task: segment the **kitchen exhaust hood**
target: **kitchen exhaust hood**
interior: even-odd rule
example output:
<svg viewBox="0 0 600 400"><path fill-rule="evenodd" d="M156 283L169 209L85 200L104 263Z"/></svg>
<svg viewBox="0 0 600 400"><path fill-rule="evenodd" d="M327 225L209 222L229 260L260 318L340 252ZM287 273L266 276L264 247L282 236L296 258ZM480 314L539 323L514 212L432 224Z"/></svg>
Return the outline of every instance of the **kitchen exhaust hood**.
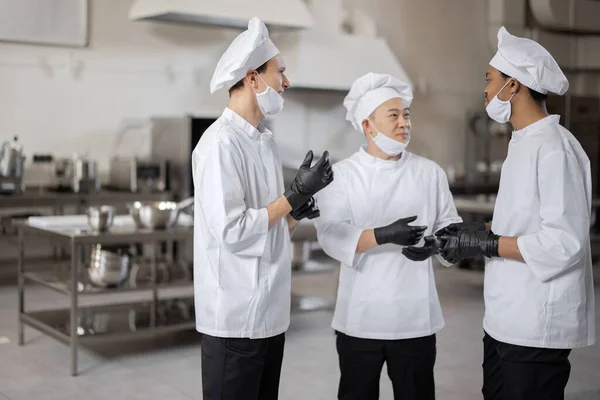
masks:
<svg viewBox="0 0 600 400"><path fill-rule="evenodd" d="M343 0L329 0L325 1L311 0L311 9L315 22L313 29L293 32L271 34L272 39L281 52L283 59L287 66L287 73L292 85L290 89L302 89L348 91L356 79L369 72L386 73L412 85L412 81L388 45L387 40L376 35L376 26L368 16L356 9L344 15L342 4ZM352 34L343 33L343 25L351 27Z"/></svg>
<svg viewBox="0 0 600 400"><path fill-rule="evenodd" d="M268 26L291 28L307 28L312 26L313 22L310 12L302 0L261 0L257 1L239 0L136 0L128 13L131 20L153 20L173 22L184 22L245 29L252 17L259 17Z"/></svg>

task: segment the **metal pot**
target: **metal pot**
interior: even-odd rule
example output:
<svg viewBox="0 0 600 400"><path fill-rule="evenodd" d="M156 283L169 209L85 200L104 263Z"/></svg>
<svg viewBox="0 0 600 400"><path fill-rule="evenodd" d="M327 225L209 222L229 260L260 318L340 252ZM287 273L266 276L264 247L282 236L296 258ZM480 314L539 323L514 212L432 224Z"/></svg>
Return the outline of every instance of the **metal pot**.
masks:
<svg viewBox="0 0 600 400"><path fill-rule="evenodd" d="M16 178L21 177L23 173L23 167L25 158L22 154L22 146L18 143L18 139L15 135L12 142L4 142L0 150L0 175L5 177Z"/></svg>
<svg viewBox="0 0 600 400"><path fill-rule="evenodd" d="M138 228L153 229L170 229L176 222L182 209L193 205L194 200L193 196L179 203L167 201L155 202L136 202L129 206L130 213L132 216Z"/></svg>
<svg viewBox="0 0 600 400"><path fill-rule="evenodd" d="M115 253L102 248L101 244L96 244L92 249L90 256L90 264L88 270L88 277L92 284L102 287L113 287L118 286L127 280L130 270L131 258L126 252L121 249L116 249Z"/></svg>

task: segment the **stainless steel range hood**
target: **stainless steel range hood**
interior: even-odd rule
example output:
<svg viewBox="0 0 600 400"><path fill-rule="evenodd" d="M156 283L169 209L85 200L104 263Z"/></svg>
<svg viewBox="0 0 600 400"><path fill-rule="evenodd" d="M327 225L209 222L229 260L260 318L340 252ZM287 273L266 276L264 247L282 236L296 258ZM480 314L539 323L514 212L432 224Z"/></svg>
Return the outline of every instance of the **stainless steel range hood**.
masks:
<svg viewBox="0 0 600 400"><path fill-rule="evenodd" d="M136 0L130 10L129 15L130 20L152 20L204 24L225 27L246 28L250 19L255 16L261 18L265 24L269 26L291 28L307 28L312 26L313 22L310 12L302 0L261 0L257 1L239 0Z"/></svg>
<svg viewBox="0 0 600 400"><path fill-rule="evenodd" d="M376 26L368 16L358 10L344 12L342 5L343 0L311 0L311 11L315 20L315 25L312 29L295 32L270 34L281 53L287 66L287 73L293 88L341 91L348 91L356 79L369 72L387 73L412 85L411 80L383 37L377 37ZM344 33L343 25L351 27L352 34Z"/></svg>

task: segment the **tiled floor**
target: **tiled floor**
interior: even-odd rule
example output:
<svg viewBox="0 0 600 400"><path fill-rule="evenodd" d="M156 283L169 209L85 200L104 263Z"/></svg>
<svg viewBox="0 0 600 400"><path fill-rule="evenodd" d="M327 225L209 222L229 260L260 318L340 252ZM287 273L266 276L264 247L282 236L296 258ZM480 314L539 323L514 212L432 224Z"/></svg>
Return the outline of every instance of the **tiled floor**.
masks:
<svg viewBox="0 0 600 400"><path fill-rule="evenodd" d="M192 332L155 339L98 346L92 350L84 349L80 354L80 376L70 377L68 367L69 355L68 348L30 328L26 328L26 346L17 347L16 300L16 289L11 286L0 287L0 337L7 337L10 343L0 344L0 399L61 399L201 399L200 354L198 336ZM480 399L481 363L482 273L448 269L437 269L436 276L447 325L438 336L438 355L436 367L437 398L441 400L463 400ZM333 333L329 326L331 317L329 312L294 314L287 338L280 393L281 400L306 400L335 399L338 373ZM573 368L568 388L568 400L600 399L600 344L589 348L574 351L571 360ZM332 297L335 291L334 276L321 274L295 278L294 283L295 291ZM56 294L33 286L27 298L28 307L55 305L66 300ZM384 371L381 383L381 399L392 399L391 385Z"/></svg>

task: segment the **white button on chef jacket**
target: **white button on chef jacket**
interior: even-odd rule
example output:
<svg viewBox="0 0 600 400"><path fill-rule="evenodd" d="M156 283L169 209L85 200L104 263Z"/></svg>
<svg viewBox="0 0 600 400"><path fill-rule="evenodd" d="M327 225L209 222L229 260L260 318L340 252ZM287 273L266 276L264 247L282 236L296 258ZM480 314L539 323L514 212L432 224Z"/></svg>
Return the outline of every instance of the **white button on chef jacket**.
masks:
<svg viewBox="0 0 600 400"><path fill-rule="evenodd" d="M590 161L580 145L570 132L559 125L559 116L551 115L513 134L502 170L499 190L495 206L492 229L496 234L518 238L518 245L525 262L499 258L487 259L485 271L485 306L484 329L498 341L524 346L550 348L574 348L591 345L595 342L594 295L589 235L591 202L591 182Z"/></svg>
<svg viewBox="0 0 600 400"><path fill-rule="evenodd" d="M287 330L290 318L291 274L291 258L290 239L286 217L269 229L267 206L284 193L281 163L271 131L262 126L257 129L230 109L226 109L221 117L206 130L192 154L193 177L195 190L194 239L194 281L196 324L199 332L218 337L263 338L275 336Z"/></svg>
<svg viewBox="0 0 600 400"><path fill-rule="evenodd" d="M321 217L315 220L319 243L327 254L341 262L340 280L332 328L353 337L373 339L401 339L427 336L437 332L445 325L435 285L432 259L420 262L410 261L401 252L402 246L387 244L357 254L356 249L359 238L363 230L387 225L401 218L417 215L418 219L411 225L427 225L426 236L452 223L463 221L457 214L444 171L434 162L405 151L399 161L384 160L371 156L362 147L357 153L333 166L335 181L316 195L317 203L321 211Z"/></svg>

